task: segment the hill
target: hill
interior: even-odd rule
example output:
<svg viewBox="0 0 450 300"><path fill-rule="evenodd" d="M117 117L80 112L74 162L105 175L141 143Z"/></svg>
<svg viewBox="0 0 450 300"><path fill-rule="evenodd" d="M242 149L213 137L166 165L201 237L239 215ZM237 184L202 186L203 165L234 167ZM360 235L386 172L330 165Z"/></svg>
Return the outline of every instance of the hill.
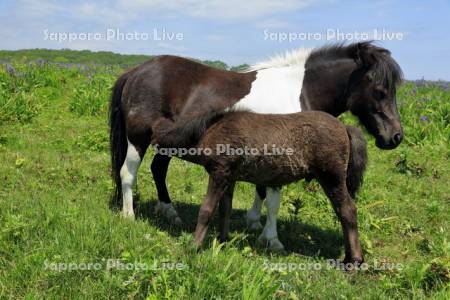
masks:
<svg viewBox="0 0 450 300"><path fill-rule="evenodd" d="M117 65L121 67L130 67L138 65L155 57L151 55L139 55L121 54L108 51L100 51L96 52L88 50L79 50L63 49L59 50L49 49L24 49L22 50L0 50L0 62L7 62L18 61L22 62L37 61L42 61L57 63L85 64L106 65ZM197 61L216 68L228 70L240 70L245 68L249 65L244 64L239 66L230 67L225 63L219 60L203 60L205 61L194 59Z"/></svg>

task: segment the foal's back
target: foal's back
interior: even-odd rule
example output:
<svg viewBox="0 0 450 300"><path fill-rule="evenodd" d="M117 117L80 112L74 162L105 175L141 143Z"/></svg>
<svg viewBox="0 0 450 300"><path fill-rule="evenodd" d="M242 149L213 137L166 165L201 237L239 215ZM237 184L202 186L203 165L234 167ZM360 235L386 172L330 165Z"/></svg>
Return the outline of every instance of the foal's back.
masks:
<svg viewBox="0 0 450 300"><path fill-rule="evenodd" d="M204 164L211 167L218 166L228 166L232 175L236 180L245 181L268 186L284 185L306 177L316 177L323 173L329 173L335 176L344 175L348 162L350 150L349 138L345 126L338 120L325 112L303 112L282 115L260 114L239 111L226 114L220 121L209 127L198 146L205 148L216 149L217 144L223 144L232 149L258 149L260 155L213 155L205 158Z"/></svg>

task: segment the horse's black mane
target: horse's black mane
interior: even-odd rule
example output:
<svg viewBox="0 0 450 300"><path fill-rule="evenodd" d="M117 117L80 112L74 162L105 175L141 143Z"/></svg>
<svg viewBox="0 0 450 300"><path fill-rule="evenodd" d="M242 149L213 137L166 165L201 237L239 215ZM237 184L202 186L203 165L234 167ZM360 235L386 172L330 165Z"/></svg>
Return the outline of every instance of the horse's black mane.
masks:
<svg viewBox="0 0 450 300"><path fill-rule="evenodd" d="M360 66L372 71L373 77L376 83L383 85L389 89L394 88L403 80L403 74L401 68L392 57L390 51L384 48L374 45L373 41L362 42L349 44L343 43L330 44L316 49L311 52L305 64L306 68L322 65L326 65L344 59L352 59Z"/></svg>
<svg viewBox="0 0 450 300"><path fill-rule="evenodd" d="M328 62L333 61L339 59L350 58L348 49L350 45L346 45L344 41L340 43L336 43L328 44L318 48L313 49L307 59L306 64L308 66L314 64L319 64ZM356 44L351 44L352 46Z"/></svg>

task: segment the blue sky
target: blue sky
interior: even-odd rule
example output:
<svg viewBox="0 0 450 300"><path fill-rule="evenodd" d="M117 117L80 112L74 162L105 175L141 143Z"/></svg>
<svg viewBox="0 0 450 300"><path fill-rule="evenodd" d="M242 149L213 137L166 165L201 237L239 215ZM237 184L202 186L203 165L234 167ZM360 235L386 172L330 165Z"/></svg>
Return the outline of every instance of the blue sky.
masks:
<svg viewBox="0 0 450 300"><path fill-rule="evenodd" d="M373 38L374 30L387 33L378 44L389 49L404 71L406 79L450 79L450 0L410 1L381 0L377 1L315 0L285 0L281 1L265 0L227 0L223 1L175 0L123 0L103 1L1 0L0 5L0 49L53 48L89 49L94 51L105 50L130 54L173 54L211 60L219 59L230 65L258 62L283 51L300 47L314 47L338 41L332 34L339 34L339 41L346 37L355 40L367 37ZM73 41L64 40L64 33L73 35ZM113 35L116 30L124 34L129 33L132 37ZM283 36L291 34L292 41L282 40ZM136 31L138 38L133 37Z"/></svg>

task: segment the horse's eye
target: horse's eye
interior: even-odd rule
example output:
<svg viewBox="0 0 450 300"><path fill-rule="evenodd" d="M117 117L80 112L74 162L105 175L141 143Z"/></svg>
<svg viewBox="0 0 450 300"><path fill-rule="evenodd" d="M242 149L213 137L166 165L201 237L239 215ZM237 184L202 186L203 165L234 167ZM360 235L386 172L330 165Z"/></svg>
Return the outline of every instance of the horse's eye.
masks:
<svg viewBox="0 0 450 300"><path fill-rule="evenodd" d="M375 99L380 100L384 99L386 97L386 93L384 91L380 90L374 90L373 95Z"/></svg>

